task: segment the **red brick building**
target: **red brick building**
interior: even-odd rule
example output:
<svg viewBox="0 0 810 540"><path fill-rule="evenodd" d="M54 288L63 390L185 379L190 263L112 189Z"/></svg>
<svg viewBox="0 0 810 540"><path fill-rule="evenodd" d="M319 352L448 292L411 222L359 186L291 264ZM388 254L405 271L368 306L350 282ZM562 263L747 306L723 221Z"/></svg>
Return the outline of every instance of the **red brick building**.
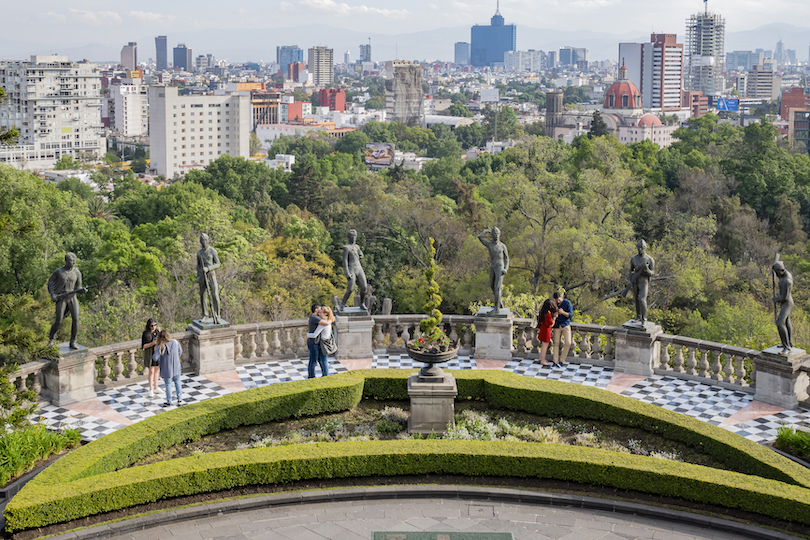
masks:
<svg viewBox="0 0 810 540"><path fill-rule="evenodd" d="M683 91L682 105L685 109L687 106L690 110L690 115L693 119L704 115L708 113L708 97L703 95L702 91Z"/></svg>
<svg viewBox="0 0 810 540"><path fill-rule="evenodd" d="M791 109L805 109L810 108L810 88L800 87L791 87L782 90L781 97L780 116L782 120L789 120Z"/></svg>
<svg viewBox="0 0 810 540"><path fill-rule="evenodd" d="M318 102L320 107L329 107L330 112L331 111L345 112L346 97L344 89L333 89L329 88L319 90Z"/></svg>

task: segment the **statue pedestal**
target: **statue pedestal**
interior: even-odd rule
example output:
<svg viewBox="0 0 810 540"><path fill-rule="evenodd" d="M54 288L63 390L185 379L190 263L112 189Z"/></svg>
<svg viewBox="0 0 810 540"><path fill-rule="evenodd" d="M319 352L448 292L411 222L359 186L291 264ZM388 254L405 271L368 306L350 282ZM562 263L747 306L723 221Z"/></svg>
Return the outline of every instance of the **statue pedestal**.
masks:
<svg viewBox="0 0 810 540"><path fill-rule="evenodd" d="M456 381L451 374L443 373L443 380L439 382L419 382L419 375L413 375L408 378L408 393L410 397L410 416L408 420L408 432L425 434L446 432L448 424L454 427L454 400L458 393Z"/></svg>
<svg viewBox="0 0 810 540"><path fill-rule="evenodd" d="M476 331L475 338L474 360L511 360L512 354L513 319L511 311L507 309L497 310L491 307L482 307L476 315L474 322Z"/></svg>
<svg viewBox="0 0 810 540"><path fill-rule="evenodd" d="M754 400L789 409L797 408L799 402L810 400L808 393L808 385L810 381L808 374L803 368L810 367L810 357L805 350L793 347L790 351L783 352L782 346L775 346L762 351L761 359L755 359L755 367L756 375Z"/></svg>
<svg viewBox="0 0 810 540"><path fill-rule="evenodd" d="M621 328L614 333L615 343L615 371L648 377L653 374L655 366L659 366L660 348L658 338L663 332L661 326L648 321L642 324L640 321L632 320L623 324Z"/></svg>
<svg viewBox="0 0 810 540"><path fill-rule="evenodd" d="M338 349L336 356L337 360L364 360L373 358L372 339L374 328L374 320L364 308L352 307L341 311L335 322L336 338Z"/></svg>
<svg viewBox="0 0 810 540"><path fill-rule="evenodd" d="M209 323L204 320L194 320L186 329L194 334L189 343L189 357L195 368L196 374L204 374L235 370L235 340L237 336L236 330L231 328L227 321L222 320L217 324Z"/></svg>
<svg viewBox="0 0 810 540"><path fill-rule="evenodd" d="M56 361L51 361L43 368L43 389L41 395L57 406L62 406L97 397L94 388L95 387L95 365L96 357L90 350L83 346L79 346L79 349L70 349L67 342L60 345L60 359Z"/></svg>

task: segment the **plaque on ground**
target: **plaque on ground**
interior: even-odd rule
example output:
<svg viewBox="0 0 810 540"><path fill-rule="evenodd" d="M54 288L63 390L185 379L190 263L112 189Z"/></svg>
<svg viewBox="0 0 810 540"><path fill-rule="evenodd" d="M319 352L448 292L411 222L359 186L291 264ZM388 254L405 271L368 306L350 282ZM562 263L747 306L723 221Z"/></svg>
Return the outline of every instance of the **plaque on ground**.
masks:
<svg viewBox="0 0 810 540"><path fill-rule="evenodd" d="M409 531L405 532L372 532L372 540L514 540L512 533L506 532L444 532Z"/></svg>

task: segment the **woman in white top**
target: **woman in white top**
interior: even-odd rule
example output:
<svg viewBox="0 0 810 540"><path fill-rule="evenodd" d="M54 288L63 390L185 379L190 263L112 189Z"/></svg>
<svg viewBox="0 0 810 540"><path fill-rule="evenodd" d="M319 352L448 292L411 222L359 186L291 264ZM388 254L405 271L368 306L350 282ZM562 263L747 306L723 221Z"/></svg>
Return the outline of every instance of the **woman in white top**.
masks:
<svg viewBox="0 0 810 540"><path fill-rule="evenodd" d="M316 338L320 337L320 340L326 340L332 337L332 325L335 321L335 317L331 309L327 306L322 306L319 310L317 314L321 316L317 330L311 333L307 333L307 338ZM322 347L319 346L318 364L321 366L322 376L328 376L328 356L323 352Z"/></svg>

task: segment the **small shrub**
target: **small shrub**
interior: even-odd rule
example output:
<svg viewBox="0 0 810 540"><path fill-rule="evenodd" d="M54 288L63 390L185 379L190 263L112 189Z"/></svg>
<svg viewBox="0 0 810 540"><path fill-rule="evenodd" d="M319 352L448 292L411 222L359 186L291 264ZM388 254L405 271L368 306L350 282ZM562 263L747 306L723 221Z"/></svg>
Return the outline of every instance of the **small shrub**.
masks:
<svg viewBox="0 0 810 540"><path fill-rule="evenodd" d="M775 442L775 446L780 449L803 459L810 459L810 433L803 431L797 431L790 427L783 426L779 428L777 438Z"/></svg>

